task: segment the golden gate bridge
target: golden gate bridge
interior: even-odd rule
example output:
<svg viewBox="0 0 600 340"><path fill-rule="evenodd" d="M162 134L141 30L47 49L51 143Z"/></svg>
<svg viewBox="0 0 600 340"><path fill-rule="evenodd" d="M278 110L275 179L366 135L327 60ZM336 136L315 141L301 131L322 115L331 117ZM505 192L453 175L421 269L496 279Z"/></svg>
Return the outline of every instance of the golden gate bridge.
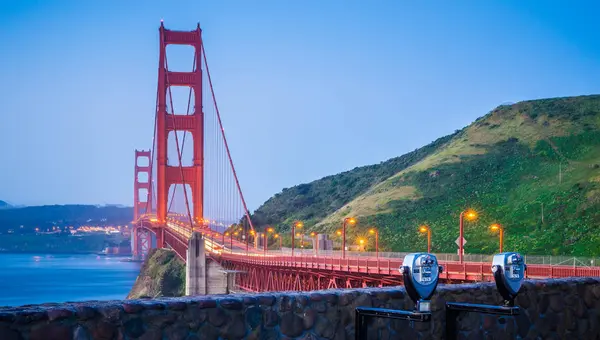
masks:
<svg viewBox="0 0 600 340"><path fill-rule="evenodd" d="M166 29L162 20L159 30L159 58L156 107L152 149L135 151L133 256L141 257L154 247L171 249L185 262L189 241L194 232L202 233L209 259L217 262L224 268L241 272L236 278L239 288L249 291L315 290L320 289L399 285L403 283L399 269L403 261L396 257L382 257L340 256L337 252L306 254L301 252L292 257L284 253L255 249L249 241L259 239L259 233L252 224L228 145L215 94L199 24L194 31L177 31ZM448 262L443 263L445 272L439 276L443 282L492 281L491 264L480 262ZM555 266L530 264L526 273L529 278L581 276L600 276L600 267ZM168 45L191 45L195 52L188 72L170 71L167 50ZM172 93L175 87L188 88L187 104L185 112L176 112ZM192 161L184 162L184 150L191 149Z"/></svg>

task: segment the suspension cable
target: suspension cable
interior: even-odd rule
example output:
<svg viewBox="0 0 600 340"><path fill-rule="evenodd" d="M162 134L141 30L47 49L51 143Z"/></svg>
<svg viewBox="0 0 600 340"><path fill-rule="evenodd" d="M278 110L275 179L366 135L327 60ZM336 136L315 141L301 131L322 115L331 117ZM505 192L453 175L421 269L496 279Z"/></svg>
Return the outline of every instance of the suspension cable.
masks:
<svg viewBox="0 0 600 340"><path fill-rule="evenodd" d="M191 87L189 88L188 101L186 115L190 115L190 108L192 91L193 91ZM188 130L184 130L184 136L183 134L181 149L184 149L187 134ZM173 192L171 196L171 203L169 204L168 211L171 211L172 206L174 202L175 193L174 189ZM194 60L192 68L192 72L196 72L196 53L198 52L194 52ZM171 110L174 116L174 108L172 107L171 106ZM166 52L165 54L165 61L166 59ZM185 186L184 189L185 191Z"/></svg>
<svg viewBox="0 0 600 340"><path fill-rule="evenodd" d="M180 171L186 207L191 228L193 233L194 228L194 224L189 205L189 203L184 175L182 160L182 155L179 143L179 139L177 134L177 130L175 118L175 115L172 98L172 93L170 83L168 77L168 65L167 56L165 52L165 57L166 77L166 81L168 85L169 98L171 111L171 116L173 124L173 130L175 135L177 150Z"/></svg>
<svg viewBox="0 0 600 340"><path fill-rule="evenodd" d="M158 103L159 87L157 83L156 107L155 112L154 126L153 131L154 129L152 144L151 155L149 161L149 170L148 175L149 189L150 191L147 200L145 210L145 214L152 210L152 206L148 207L151 202L150 198L156 199L155 195L156 195L154 188L153 177L153 169L155 149L156 142L157 126L157 122L159 110L158 106L159 102ZM152 200L154 202L156 200Z"/></svg>
<svg viewBox="0 0 600 340"><path fill-rule="evenodd" d="M233 174L238 191L243 205L245 215L248 222L252 231L254 231L254 229L247 207L239 182L234 166L231 156L227 141L225 135L215 95L207 61L206 53L203 42L201 42L201 45L204 62L205 65L210 88L213 102L215 109L221 133L226 150L227 155Z"/></svg>

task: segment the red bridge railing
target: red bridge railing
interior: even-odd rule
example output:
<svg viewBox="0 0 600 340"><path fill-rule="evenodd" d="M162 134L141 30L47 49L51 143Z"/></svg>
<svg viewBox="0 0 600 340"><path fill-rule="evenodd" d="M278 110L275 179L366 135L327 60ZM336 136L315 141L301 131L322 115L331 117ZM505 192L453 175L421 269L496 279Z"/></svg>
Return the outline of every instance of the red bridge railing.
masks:
<svg viewBox="0 0 600 340"><path fill-rule="evenodd" d="M399 269L402 264L402 258L381 258L350 256L344 259L339 257L331 256L302 255L296 256L265 254L258 252L244 253L240 248L240 252L227 253L227 251L221 251L213 253L213 257L219 260L226 260L231 262L271 268L277 270L301 269L305 271L344 273L356 276L374 276L400 277ZM458 281L465 281L472 282L492 280L491 264L484 262L466 262L462 264L450 261L440 261L445 270L440 277L447 282ZM557 265L528 264L526 278L553 278L576 277L600 277L600 267L588 267ZM182 230L176 226L165 228L164 233L165 242L173 249L182 260L186 261L187 241L190 231L186 229Z"/></svg>
<svg viewBox="0 0 600 340"><path fill-rule="evenodd" d="M313 269L317 271L332 271L356 274L369 274L395 276L400 276L399 269L402 263L402 259L394 258L382 258L378 259L355 257L349 257L345 259L339 258L308 256L246 256L242 254L230 254L222 253L220 258L234 262L242 262L255 265L286 269L292 268ZM445 280L454 281L492 281L491 263L463 263L441 262L445 270L440 277ZM527 266L526 278L543 278L584 277L600 277L600 267L575 267L531 264Z"/></svg>

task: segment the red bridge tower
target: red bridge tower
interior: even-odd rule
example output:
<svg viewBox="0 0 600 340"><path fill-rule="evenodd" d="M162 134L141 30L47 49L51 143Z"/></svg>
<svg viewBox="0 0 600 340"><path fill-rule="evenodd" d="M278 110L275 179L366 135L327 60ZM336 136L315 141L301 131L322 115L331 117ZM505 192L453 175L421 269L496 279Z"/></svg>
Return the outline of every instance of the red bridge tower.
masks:
<svg viewBox="0 0 600 340"><path fill-rule="evenodd" d="M134 221L137 221L140 216L152 208L151 197L152 197L151 190L151 152L143 150L135 150L134 190L134 203L133 207L134 213ZM145 197L143 201L140 201L140 190L145 188L146 192ZM140 175L145 174L146 181L140 181ZM140 160L146 159L148 160L143 163L147 165L140 165Z"/></svg>
<svg viewBox="0 0 600 340"><path fill-rule="evenodd" d="M203 174L204 124L204 115L202 109L202 46L201 30L199 26L193 31L174 31L166 29L161 21L158 80L157 139L157 217L163 229L166 223L169 187L176 184L190 185L193 208L193 222L199 221L203 216L203 204L204 178ZM177 133L177 131L187 131L193 135L193 166L181 166L181 153L178 148L179 166L168 166L167 161L168 136L170 132ZM195 47L195 56L193 72L172 72L168 70L168 62L165 48L170 44L189 45ZM167 105L173 110L173 102L170 89L171 86L183 86L190 87L194 94L194 104L193 111L188 114L178 112L167 112ZM157 247L163 248L163 230L157 232Z"/></svg>

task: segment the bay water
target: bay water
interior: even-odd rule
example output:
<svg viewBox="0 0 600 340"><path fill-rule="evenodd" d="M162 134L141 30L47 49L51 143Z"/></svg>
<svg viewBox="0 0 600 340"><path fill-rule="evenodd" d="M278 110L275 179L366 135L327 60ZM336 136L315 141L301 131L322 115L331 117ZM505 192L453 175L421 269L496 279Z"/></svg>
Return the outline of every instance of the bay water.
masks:
<svg viewBox="0 0 600 340"><path fill-rule="evenodd" d="M18 254L0 253L0 306L18 306L28 304L36 304L54 302L125 299L132 287L140 271L141 263L126 261L127 257L102 256L90 254Z"/></svg>

